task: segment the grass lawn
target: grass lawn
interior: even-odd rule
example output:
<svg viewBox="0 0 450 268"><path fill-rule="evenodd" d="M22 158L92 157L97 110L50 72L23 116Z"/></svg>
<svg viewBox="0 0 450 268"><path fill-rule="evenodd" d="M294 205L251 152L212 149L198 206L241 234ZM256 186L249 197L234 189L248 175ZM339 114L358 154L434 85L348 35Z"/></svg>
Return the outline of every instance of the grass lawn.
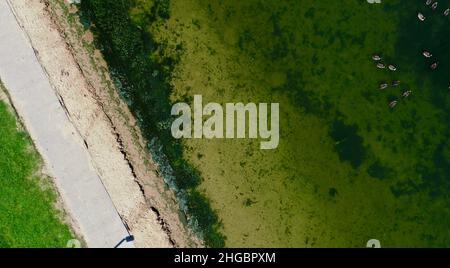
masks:
<svg viewBox="0 0 450 268"><path fill-rule="evenodd" d="M56 197L51 184L46 178L38 175L40 159L27 134L19 128L15 118L6 104L0 100L0 248L19 247L65 247L66 243L73 236L68 226L61 221L61 212L55 208Z"/></svg>

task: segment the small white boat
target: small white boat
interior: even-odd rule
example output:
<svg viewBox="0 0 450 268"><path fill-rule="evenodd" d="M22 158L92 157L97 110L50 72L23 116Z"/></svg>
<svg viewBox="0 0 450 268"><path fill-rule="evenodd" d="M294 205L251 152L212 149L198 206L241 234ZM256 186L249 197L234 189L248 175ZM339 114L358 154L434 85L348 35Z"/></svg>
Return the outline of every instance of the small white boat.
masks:
<svg viewBox="0 0 450 268"><path fill-rule="evenodd" d="M447 17L450 13L450 8L447 8L444 12L444 16L446 16Z"/></svg>
<svg viewBox="0 0 450 268"><path fill-rule="evenodd" d="M393 87L400 85L400 80L395 80L393 81L392 82L392 86L395 86Z"/></svg>
<svg viewBox="0 0 450 268"><path fill-rule="evenodd" d="M434 9L435 11L438 6L438 2L434 2L431 7L432 7L433 11Z"/></svg>
<svg viewBox="0 0 450 268"><path fill-rule="evenodd" d="M432 0L426 0L425 4L428 5L429 5L434 1Z"/></svg>
<svg viewBox="0 0 450 268"><path fill-rule="evenodd" d="M393 108L397 105L398 101L397 100L393 100L395 101L392 101L389 103L389 107L392 109Z"/></svg>
<svg viewBox="0 0 450 268"><path fill-rule="evenodd" d="M439 62L435 62L430 65L430 69L433 70L437 69L437 68L439 64Z"/></svg>
<svg viewBox="0 0 450 268"><path fill-rule="evenodd" d="M380 61L382 59L380 55L376 54L375 53L372 57L373 60L376 61Z"/></svg>
<svg viewBox="0 0 450 268"><path fill-rule="evenodd" d="M424 21L426 19L424 15L423 14L419 12L418 15L418 17L420 21Z"/></svg>
<svg viewBox="0 0 450 268"><path fill-rule="evenodd" d="M380 83L379 88L381 90L383 90L387 88L388 86L388 84L384 82L382 83Z"/></svg>
<svg viewBox="0 0 450 268"><path fill-rule="evenodd" d="M407 90L403 92L402 97L405 98L409 97L412 92L411 90Z"/></svg>
<svg viewBox="0 0 450 268"><path fill-rule="evenodd" d="M428 51L424 50L422 54L423 54L424 57L428 58L432 57L432 54Z"/></svg>
<svg viewBox="0 0 450 268"><path fill-rule="evenodd" d="M386 66L382 63L379 63L375 66L380 69L385 69Z"/></svg>
<svg viewBox="0 0 450 268"><path fill-rule="evenodd" d="M397 67L391 64L388 66L388 69L392 71L396 71L397 69Z"/></svg>

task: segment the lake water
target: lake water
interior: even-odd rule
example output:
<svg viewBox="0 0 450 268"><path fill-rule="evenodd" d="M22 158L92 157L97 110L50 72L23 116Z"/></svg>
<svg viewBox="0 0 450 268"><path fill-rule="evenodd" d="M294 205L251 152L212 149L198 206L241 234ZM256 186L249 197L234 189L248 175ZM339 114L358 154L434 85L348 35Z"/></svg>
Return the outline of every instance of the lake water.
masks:
<svg viewBox="0 0 450 268"><path fill-rule="evenodd" d="M341 246L364 247L369 239L378 239L384 247L448 246L450 219L449 203L450 185L450 89L449 18L442 15L449 1L441 1L437 11L433 11L421 1L385 1L381 4L369 4L364 1L293 1L223 1L171 0L170 17L143 26L160 48L153 58L177 58L177 63L170 67L171 102L190 101L195 94L202 94L204 102L275 102L280 103L280 144L276 150L259 150L259 141L247 139L194 139L182 141L182 156L201 174L202 182L196 189L206 196L221 221L220 232L226 236L226 246L335 247ZM129 14L141 26L152 5L153 1L139 0ZM385 64L395 64L396 72L376 68L371 56L375 53L381 55ZM391 84L385 91L377 89L382 81ZM433 53L432 59L421 56L424 49ZM434 72L428 67L437 60L440 64ZM422 22L416 17L421 11L427 18ZM408 89L413 93L406 99L401 96ZM398 101L394 110L387 105L393 101ZM391 86L393 80L400 80L400 86Z"/></svg>

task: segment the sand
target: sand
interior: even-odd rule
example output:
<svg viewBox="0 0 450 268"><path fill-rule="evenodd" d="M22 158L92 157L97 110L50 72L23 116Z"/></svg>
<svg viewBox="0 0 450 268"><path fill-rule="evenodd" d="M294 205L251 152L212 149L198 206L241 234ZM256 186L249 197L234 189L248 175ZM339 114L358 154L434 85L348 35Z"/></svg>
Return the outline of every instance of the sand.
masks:
<svg viewBox="0 0 450 268"><path fill-rule="evenodd" d="M66 7L61 1L15 0L9 2L14 9L16 16L31 42L36 55L68 116L90 155L91 161L121 218L135 238L134 246L139 247L176 247L201 246L200 240L182 223L174 194L164 183L163 179L157 175L157 169L145 148L145 142L136 126L136 122L124 102L120 99L109 78L107 67L102 58L101 53L97 50L88 51L85 44L92 42L92 35L88 32L83 32L80 24L76 22L69 23ZM73 11L74 5L68 9Z"/></svg>

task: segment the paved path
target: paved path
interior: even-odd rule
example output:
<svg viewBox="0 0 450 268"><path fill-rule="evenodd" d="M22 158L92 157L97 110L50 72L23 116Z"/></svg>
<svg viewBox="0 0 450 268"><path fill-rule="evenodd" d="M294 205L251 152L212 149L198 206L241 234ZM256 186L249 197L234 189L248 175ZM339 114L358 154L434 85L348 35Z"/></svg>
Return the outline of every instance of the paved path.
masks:
<svg viewBox="0 0 450 268"><path fill-rule="evenodd" d="M71 123L38 60L28 39L16 20L6 0L0 0L0 78L3 82L11 97L12 101L43 158L50 173L54 178L67 208L77 223L88 247L115 247L128 233L98 175L91 163L90 158L81 138ZM122 247L133 247L133 243L123 243Z"/></svg>

